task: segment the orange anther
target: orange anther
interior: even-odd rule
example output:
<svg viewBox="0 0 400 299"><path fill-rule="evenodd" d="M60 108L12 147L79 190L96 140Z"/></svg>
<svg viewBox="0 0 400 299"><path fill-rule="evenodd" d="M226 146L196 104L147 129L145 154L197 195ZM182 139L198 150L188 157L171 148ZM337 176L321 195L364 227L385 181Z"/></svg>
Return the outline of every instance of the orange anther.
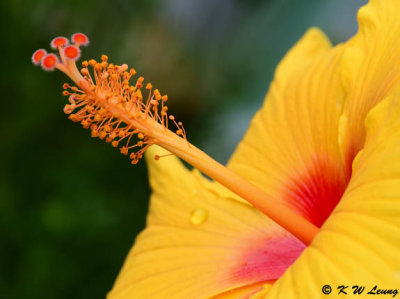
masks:
<svg viewBox="0 0 400 299"><path fill-rule="evenodd" d="M69 117L69 119L70 119L75 122L80 122L80 118L75 114L71 114Z"/></svg>
<svg viewBox="0 0 400 299"><path fill-rule="evenodd" d="M92 130L91 133L91 137L95 138L99 136L99 132L96 130Z"/></svg>
<svg viewBox="0 0 400 299"><path fill-rule="evenodd" d="M94 66L95 70L100 71L102 69L102 65L100 63L96 63Z"/></svg>
<svg viewBox="0 0 400 299"><path fill-rule="evenodd" d="M106 80L109 75L109 73L107 72L103 72L101 76L101 77L102 80Z"/></svg>
<svg viewBox="0 0 400 299"><path fill-rule="evenodd" d="M68 105L65 105L63 109L64 113L68 114L72 113L75 107L71 105L67 104ZM71 118L69 119L73 120L75 119Z"/></svg>
<svg viewBox="0 0 400 299"><path fill-rule="evenodd" d="M142 100L143 98L141 90L137 90L135 94L138 99Z"/></svg>
<svg viewBox="0 0 400 299"><path fill-rule="evenodd" d="M89 72L87 68L82 68L81 70L81 74L85 76L85 75L89 75Z"/></svg>
<svg viewBox="0 0 400 299"><path fill-rule="evenodd" d="M89 128L90 124L90 122L89 121L85 119L86 120L82 120L81 123L84 128Z"/></svg>
<svg viewBox="0 0 400 299"><path fill-rule="evenodd" d="M99 134L99 138L103 140L107 135L107 134L103 129Z"/></svg>
<svg viewBox="0 0 400 299"><path fill-rule="evenodd" d="M120 150L121 154L126 155L128 154L128 148L125 146L121 147Z"/></svg>
<svg viewBox="0 0 400 299"><path fill-rule="evenodd" d="M122 73L126 71L128 69L128 65L126 64L122 64L120 67L119 71Z"/></svg>
<svg viewBox="0 0 400 299"><path fill-rule="evenodd" d="M118 132L118 136L120 137L124 137L126 133L126 131L125 130L121 130Z"/></svg>

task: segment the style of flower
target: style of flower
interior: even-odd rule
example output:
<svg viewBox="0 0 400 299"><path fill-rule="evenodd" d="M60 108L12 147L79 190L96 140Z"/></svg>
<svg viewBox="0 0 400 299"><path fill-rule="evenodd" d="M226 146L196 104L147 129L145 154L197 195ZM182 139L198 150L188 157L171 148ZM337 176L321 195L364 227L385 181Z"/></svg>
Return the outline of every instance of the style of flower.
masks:
<svg viewBox="0 0 400 299"><path fill-rule="evenodd" d="M69 101L64 110L72 120L91 130L92 136L104 139L127 155L136 163L147 148L146 157L153 191L146 229L138 236L110 293L107 298L313 298L324 297L322 288L329 284L335 292L338 285L362 285L390 290L400 286L400 116L400 0L371 0L358 14L359 32L347 42L333 47L321 31L311 28L288 53L278 67L263 107L255 116L246 135L225 168L188 142L183 126L168 111L166 104L168 98L149 84L145 87L148 96L143 95L144 80L141 76L132 87L128 81L136 72L125 65L118 66L109 63L104 54L101 61L84 61L79 72L76 65L81 46L89 42L84 34L74 34L71 46L67 38L59 37L53 40L52 46L59 50L59 57L42 49L33 53L33 62L48 70L56 67L70 77L77 86L63 85ZM160 158L171 153L189 162L196 168L190 172L176 157ZM201 175L200 170L215 180L211 181ZM169 120L177 132L170 131Z"/></svg>

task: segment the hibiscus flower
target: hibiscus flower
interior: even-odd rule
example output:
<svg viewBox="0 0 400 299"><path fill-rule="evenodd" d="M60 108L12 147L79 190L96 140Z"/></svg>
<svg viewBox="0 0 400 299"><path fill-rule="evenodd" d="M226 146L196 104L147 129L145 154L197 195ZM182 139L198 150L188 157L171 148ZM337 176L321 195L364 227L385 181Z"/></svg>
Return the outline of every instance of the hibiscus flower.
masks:
<svg viewBox="0 0 400 299"><path fill-rule="evenodd" d="M309 298L323 297L328 293L337 294L341 287L366 286L366 292L374 288L393 293L400 287L400 98L400 0L371 0L358 14L359 32L347 42L333 47L323 33L315 28L310 29L288 53L279 65L263 106L256 114L247 133L226 167L220 165L188 142L183 125L170 114L166 105L168 98L140 77L133 86L128 81L137 72L125 65L118 66L108 63L108 57L103 55L101 61L84 61L79 72L75 64L80 55L80 46L89 43L85 34L74 34L71 46L68 39L60 36L52 41L52 46L59 50L59 57L42 49L33 53L33 62L48 70L56 68L66 73L77 86L63 85L70 102L64 109L71 119L90 129L93 137L104 139L130 157L134 165L146 153L152 194L146 228L137 238L108 297L113 298ZM189 162L196 168L190 171L171 153ZM206 179L200 171L215 180Z"/></svg>

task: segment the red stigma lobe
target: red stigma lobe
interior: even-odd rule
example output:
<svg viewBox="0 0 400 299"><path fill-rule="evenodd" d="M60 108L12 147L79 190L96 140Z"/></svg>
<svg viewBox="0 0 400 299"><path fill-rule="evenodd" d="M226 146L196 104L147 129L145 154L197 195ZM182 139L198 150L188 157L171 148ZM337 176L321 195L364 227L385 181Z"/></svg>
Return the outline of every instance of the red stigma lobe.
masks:
<svg viewBox="0 0 400 299"><path fill-rule="evenodd" d="M79 59L80 55L80 51L78 47L73 45L71 45L64 48L63 52L66 58L70 59L75 60Z"/></svg>
<svg viewBox="0 0 400 299"><path fill-rule="evenodd" d="M52 49L58 49L59 47L63 47L69 44L69 42L67 38L60 36L53 39L50 44Z"/></svg>
<svg viewBox="0 0 400 299"><path fill-rule="evenodd" d="M44 57L45 57L47 53L46 50L42 49L37 49L39 50L36 50L32 56L32 61L34 65L39 65Z"/></svg>
<svg viewBox="0 0 400 299"><path fill-rule="evenodd" d="M48 54L43 58L41 62L41 66L44 70L49 71L55 70L54 69L56 65L59 61L57 56L55 54L51 53L49 54Z"/></svg>
<svg viewBox="0 0 400 299"><path fill-rule="evenodd" d="M79 46L85 46L89 44L89 39L85 34L81 33L76 33L71 36L72 43L73 42Z"/></svg>

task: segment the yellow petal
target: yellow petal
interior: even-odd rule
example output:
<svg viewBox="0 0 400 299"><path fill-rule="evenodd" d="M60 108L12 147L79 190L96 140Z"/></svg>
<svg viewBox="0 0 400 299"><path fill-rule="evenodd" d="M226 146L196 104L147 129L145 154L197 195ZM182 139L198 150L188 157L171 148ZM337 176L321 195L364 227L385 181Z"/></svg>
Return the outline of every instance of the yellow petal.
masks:
<svg viewBox="0 0 400 299"><path fill-rule="evenodd" d="M237 299L254 298L263 298L259 296L264 296L267 292L271 286L273 284L265 284L264 282L261 282L241 287L234 289L228 291L212 297L212 299Z"/></svg>
<svg viewBox="0 0 400 299"><path fill-rule="evenodd" d="M254 294L249 298L252 299L259 299L266 298L264 297L268 294L272 287L272 285L266 284L264 285L262 290Z"/></svg>
<svg viewBox="0 0 400 299"><path fill-rule="evenodd" d="M155 154L161 155L169 153L154 145L147 153L151 186L153 190L146 229L138 236L108 297L116 298L202 298L219 295L254 293L254 288L259 291L267 281L277 279L304 249L304 245L257 210L248 204L227 196L229 193L216 186L217 184L206 179L197 171L188 171L176 157L165 157L157 161L153 160Z"/></svg>
<svg viewBox="0 0 400 299"><path fill-rule="evenodd" d="M340 148L338 144L338 128L344 94L341 87L340 74L338 67L343 50L342 46L331 49L329 43L323 34L318 29L310 29L286 56L278 67L263 107L256 115L252 121L250 128L231 159L228 166L247 179L251 181L277 199L282 200L316 225L320 226L330 213L340 198L345 188L346 183Z"/></svg>
<svg viewBox="0 0 400 299"><path fill-rule="evenodd" d="M344 113L341 121L343 129L342 145L348 173L351 173L351 162L357 153L363 146L365 138L365 132L364 121L367 114L374 106L387 96L400 79L400 23L399 19L400 11L400 0L371 0L369 4L361 8L358 13L359 31L354 38L347 43L346 48L341 64L343 83L347 92L345 100Z"/></svg>
<svg viewBox="0 0 400 299"><path fill-rule="evenodd" d="M280 298L284 292L286 298L326 298L321 292L322 285L330 284L336 294L338 285L350 285L350 292L352 285L358 285L365 286L366 290L363 294L367 298L366 293L376 285L378 289L400 290L400 161L400 90L396 89L394 93L371 110L367 117L366 124L366 140L364 149L358 154L353 166L353 175L349 185L342 199L333 213L326 222L312 244L305 250L301 256L277 282L270 291L268 298Z"/></svg>

